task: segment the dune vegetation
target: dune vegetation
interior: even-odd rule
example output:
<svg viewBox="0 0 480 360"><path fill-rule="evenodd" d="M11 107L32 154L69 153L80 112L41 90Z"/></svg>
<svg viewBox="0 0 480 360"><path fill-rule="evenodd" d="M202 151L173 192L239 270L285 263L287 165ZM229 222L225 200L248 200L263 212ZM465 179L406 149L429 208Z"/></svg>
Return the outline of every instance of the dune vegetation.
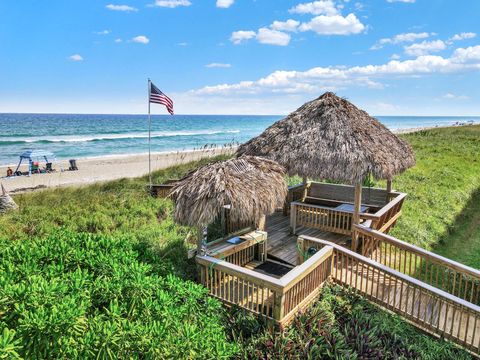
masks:
<svg viewBox="0 0 480 360"><path fill-rule="evenodd" d="M325 289L316 304L282 333L268 328L262 321L235 309L227 311L199 285L195 284L195 263L186 257L187 249L192 247L192 229L176 225L172 218L173 206L170 200L151 198L146 188L146 176L81 187L60 188L15 195L20 210L0 216L0 359L31 358L116 358L195 358L202 359L233 358L314 358L321 355L327 358L428 358L469 358L468 354L452 345L423 334L396 316L385 312L347 291L330 286ZM447 129L437 129L404 135L414 148L417 159L416 166L395 179L394 187L409 194L400 221L392 233L399 238L433 250L461 262L480 268L479 190L480 186L480 125ZM212 159L177 166L156 172L154 178L156 183L178 177Z"/></svg>

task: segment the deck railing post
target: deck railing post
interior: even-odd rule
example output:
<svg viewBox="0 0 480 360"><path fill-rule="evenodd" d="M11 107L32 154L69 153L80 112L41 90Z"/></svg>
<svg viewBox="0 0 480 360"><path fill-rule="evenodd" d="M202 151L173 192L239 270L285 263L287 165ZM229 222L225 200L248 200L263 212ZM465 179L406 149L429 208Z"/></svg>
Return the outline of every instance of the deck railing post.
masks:
<svg viewBox="0 0 480 360"><path fill-rule="evenodd" d="M301 236L297 238L297 265L301 265L305 260L304 253L305 252L304 245L304 240Z"/></svg>
<svg viewBox="0 0 480 360"><path fill-rule="evenodd" d="M275 291L274 298L273 318L278 321L279 321L280 323L284 316L284 296L282 292Z"/></svg>
<svg viewBox="0 0 480 360"><path fill-rule="evenodd" d="M290 233L294 235L296 235L296 228L297 210L297 206L295 203L291 203L290 216Z"/></svg>
<svg viewBox="0 0 480 360"><path fill-rule="evenodd" d="M360 214L362 198L362 185L361 183L357 183L355 187L354 211L353 215L352 228L352 248L351 246L352 251L356 252L357 250L358 233L356 230L354 225L359 225L360 223Z"/></svg>

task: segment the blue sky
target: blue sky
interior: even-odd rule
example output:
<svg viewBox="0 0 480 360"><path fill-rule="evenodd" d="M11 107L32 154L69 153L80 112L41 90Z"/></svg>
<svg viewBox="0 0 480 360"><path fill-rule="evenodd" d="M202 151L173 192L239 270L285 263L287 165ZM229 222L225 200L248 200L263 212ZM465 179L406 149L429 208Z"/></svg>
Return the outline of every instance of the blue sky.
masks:
<svg viewBox="0 0 480 360"><path fill-rule="evenodd" d="M55 0L0 0L0 112L137 113L146 112L146 82L148 77L174 100L176 113L185 114L284 114L329 90L347 98L374 115L480 115L480 1L474 0L325 0L312 2L288 0ZM155 105L155 113L166 113L165 109Z"/></svg>

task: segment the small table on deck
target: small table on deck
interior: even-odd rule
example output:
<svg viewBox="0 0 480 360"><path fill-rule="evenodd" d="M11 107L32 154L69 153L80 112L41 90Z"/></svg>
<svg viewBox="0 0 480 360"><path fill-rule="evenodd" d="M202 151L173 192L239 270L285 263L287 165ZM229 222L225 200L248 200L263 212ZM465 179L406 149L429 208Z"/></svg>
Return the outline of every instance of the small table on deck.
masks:
<svg viewBox="0 0 480 360"><path fill-rule="evenodd" d="M352 204L342 204L336 207L335 206L335 210L354 213L354 205ZM369 209L367 206L361 205L360 210L360 212L365 212Z"/></svg>

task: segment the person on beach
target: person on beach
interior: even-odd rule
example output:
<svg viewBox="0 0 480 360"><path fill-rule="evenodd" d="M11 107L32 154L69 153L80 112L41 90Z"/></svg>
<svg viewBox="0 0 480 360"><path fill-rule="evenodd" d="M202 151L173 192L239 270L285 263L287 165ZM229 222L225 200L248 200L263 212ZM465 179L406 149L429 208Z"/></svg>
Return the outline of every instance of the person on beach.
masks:
<svg viewBox="0 0 480 360"><path fill-rule="evenodd" d="M9 177L13 176L13 171L9 166L7 169L7 177Z"/></svg>

